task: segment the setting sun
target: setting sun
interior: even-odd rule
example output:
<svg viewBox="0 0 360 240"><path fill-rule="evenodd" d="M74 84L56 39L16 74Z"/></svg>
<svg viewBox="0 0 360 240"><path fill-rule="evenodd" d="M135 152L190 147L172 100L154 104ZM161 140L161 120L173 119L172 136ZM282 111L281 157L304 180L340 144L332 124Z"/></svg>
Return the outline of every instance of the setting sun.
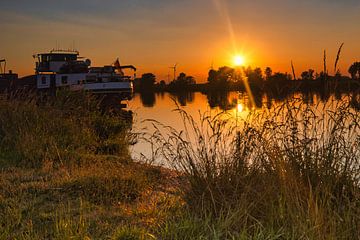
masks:
<svg viewBox="0 0 360 240"><path fill-rule="evenodd" d="M235 66L241 66L245 64L245 59L244 57L240 55L236 55L235 57L234 55L233 62Z"/></svg>

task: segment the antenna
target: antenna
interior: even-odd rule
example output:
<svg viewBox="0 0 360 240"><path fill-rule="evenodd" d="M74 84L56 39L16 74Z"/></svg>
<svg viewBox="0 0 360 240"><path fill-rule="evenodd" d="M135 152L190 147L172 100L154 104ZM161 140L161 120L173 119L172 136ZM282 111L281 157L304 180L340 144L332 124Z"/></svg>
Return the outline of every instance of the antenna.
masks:
<svg viewBox="0 0 360 240"><path fill-rule="evenodd" d="M55 51L56 50L60 49L59 48L59 44L57 40L56 41Z"/></svg>
<svg viewBox="0 0 360 240"><path fill-rule="evenodd" d="M174 82L176 78L176 72L178 63L177 63L172 67L168 67L171 69L173 69L174 73L174 80L173 78Z"/></svg>

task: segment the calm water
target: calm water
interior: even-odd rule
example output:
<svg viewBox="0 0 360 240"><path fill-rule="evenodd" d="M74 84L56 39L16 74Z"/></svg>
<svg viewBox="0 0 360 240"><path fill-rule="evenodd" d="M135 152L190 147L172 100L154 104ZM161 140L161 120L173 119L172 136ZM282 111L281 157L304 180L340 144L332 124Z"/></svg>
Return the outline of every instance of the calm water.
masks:
<svg viewBox="0 0 360 240"><path fill-rule="evenodd" d="M296 98L306 105L310 105L320 113L323 109L324 104L331 102L335 103L347 97L343 95L324 96L317 94L299 94L291 96L272 98L266 95L249 97L246 93L232 92L224 94L218 94L210 96L197 92L198 93L189 93L181 95L173 95L169 93L153 94L144 95L136 94L132 101L128 101L128 109L134 111L134 123L133 128L135 132L152 132L154 129L151 123L145 120L155 120L167 126L170 126L179 131L184 130L183 122L179 114L175 111L177 104L189 114L193 116L195 120L199 120L199 113L207 112L210 116L222 112L226 112L228 116L232 116L235 119L245 119L251 111L259 111L270 110L283 103L284 99ZM132 154L135 159L141 159L143 155L151 159L151 145L144 142L140 142L132 147Z"/></svg>

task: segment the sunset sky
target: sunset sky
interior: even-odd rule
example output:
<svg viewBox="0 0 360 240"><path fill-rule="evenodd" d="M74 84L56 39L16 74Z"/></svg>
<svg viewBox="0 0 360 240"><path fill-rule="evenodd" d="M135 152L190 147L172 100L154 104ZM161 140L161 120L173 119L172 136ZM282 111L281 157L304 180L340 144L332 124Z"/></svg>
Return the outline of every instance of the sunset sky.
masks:
<svg viewBox="0 0 360 240"><path fill-rule="evenodd" d="M122 64L133 64L139 68L139 73L152 72L156 74L159 80L166 80L170 66L179 63L178 70L194 76L198 82L205 81L211 64L216 68L226 65L231 66L234 54L244 55L247 65L263 67L270 66L275 71L291 72L290 60L293 60L298 75L309 67L321 72L322 67L323 50L327 49L328 67L332 75L335 57L340 43L345 43L340 61L341 72L347 75L347 69L352 62L360 60L360 0L354 0L243 0L60 0L0 0L0 58L7 58L9 68L23 76L34 72L33 54L50 50L58 46L65 49L75 47L80 51L82 56L92 59L93 65L111 64L118 56Z"/></svg>

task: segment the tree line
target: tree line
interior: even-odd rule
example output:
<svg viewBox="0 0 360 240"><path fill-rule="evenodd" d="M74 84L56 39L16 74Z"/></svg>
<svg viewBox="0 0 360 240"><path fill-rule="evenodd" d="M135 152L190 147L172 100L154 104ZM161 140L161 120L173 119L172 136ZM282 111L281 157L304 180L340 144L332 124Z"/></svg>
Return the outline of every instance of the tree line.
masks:
<svg viewBox="0 0 360 240"><path fill-rule="evenodd" d="M261 68L241 67L234 68L226 66L221 67L216 70L214 69L209 70L206 84L196 84L195 78L183 72L178 75L173 81L167 83L163 80L157 82L156 76L152 73L144 73L141 77L134 80L134 88L136 92L163 91L175 92L182 91L215 91L244 90L247 84L253 91L274 91L287 90L295 87L299 90L317 89L336 84L336 87L343 87L344 83L350 83L358 87L360 81L353 81L360 79L360 62L354 62L348 69L349 76L343 76L338 70L334 76L330 76L327 72L322 71L319 73L312 69L307 70L302 72L299 77L296 77L295 72L291 74L282 72L274 72L270 67L266 67L263 71Z"/></svg>
<svg viewBox="0 0 360 240"><path fill-rule="evenodd" d="M152 73L148 73L142 74L141 78L136 78L134 81L134 90L137 92L160 91L188 91L193 89L196 85L196 81L194 77L186 74L187 73L181 72L176 79L167 84L164 80L157 82L156 76Z"/></svg>

